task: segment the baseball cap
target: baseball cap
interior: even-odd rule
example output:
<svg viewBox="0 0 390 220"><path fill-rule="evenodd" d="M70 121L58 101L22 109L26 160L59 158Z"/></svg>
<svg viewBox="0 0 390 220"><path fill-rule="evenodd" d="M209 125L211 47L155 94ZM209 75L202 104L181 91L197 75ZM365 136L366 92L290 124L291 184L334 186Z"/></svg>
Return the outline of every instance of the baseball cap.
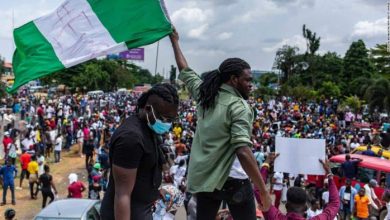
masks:
<svg viewBox="0 0 390 220"><path fill-rule="evenodd" d="M369 182L369 184L373 186L374 187L376 187L378 184L376 180L375 179L371 179Z"/></svg>

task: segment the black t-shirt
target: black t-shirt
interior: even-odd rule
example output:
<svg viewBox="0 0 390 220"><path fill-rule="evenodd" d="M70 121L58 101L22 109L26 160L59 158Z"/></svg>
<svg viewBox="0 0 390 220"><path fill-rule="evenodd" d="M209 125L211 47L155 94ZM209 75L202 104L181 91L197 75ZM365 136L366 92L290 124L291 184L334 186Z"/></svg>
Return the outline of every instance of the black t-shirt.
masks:
<svg viewBox="0 0 390 220"><path fill-rule="evenodd" d="M87 155L92 155L94 150L94 145L93 141L89 140L85 143L83 150L84 151L83 153Z"/></svg>
<svg viewBox="0 0 390 220"><path fill-rule="evenodd" d="M160 151L157 147L157 138L147 125L146 123L141 121L137 116L130 116L114 133L110 143L109 160L112 168L112 164L127 169L133 169L137 168L137 175L131 199L132 215L131 219L138 220L137 214L133 207L146 206L151 206L154 201L158 199L159 193L158 189L161 184L162 176L162 171L160 159ZM108 187L103 200L101 208L102 219L114 219L114 206L115 184L112 173L110 174Z"/></svg>
<svg viewBox="0 0 390 220"><path fill-rule="evenodd" d="M39 178L40 181L42 185L42 189L51 189L51 185L52 177L50 174L43 173L45 174L40 175Z"/></svg>

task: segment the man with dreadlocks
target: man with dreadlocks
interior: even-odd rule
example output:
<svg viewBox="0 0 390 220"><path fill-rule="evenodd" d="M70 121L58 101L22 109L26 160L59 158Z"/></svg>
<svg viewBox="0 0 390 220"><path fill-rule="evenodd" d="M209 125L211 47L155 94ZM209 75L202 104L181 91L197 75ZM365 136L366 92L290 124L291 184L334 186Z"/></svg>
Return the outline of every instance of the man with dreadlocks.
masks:
<svg viewBox="0 0 390 220"><path fill-rule="evenodd" d="M137 114L126 119L113 135L111 139L109 155L109 160L111 164L111 170L108 187L102 203L101 210L102 219L107 220L152 220L152 208L153 202L159 198L159 189L162 178L162 166L165 161L163 154L159 147L160 140L159 136L169 131L172 123L177 115L179 100L176 89L172 86L168 84L157 84L139 98L137 106Z"/></svg>
<svg viewBox="0 0 390 220"><path fill-rule="evenodd" d="M251 131L254 115L251 108L246 101L249 97L252 85L252 77L249 64L240 58L231 58L222 62L218 69L204 74L201 78L189 67L179 45L179 36L175 30L170 36L177 64L180 71L179 78L185 83L191 94L198 101L197 112L199 117L190 157L188 177L188 190L197 197L197 220L214 220L222 201L226 201L234 219L241 220L249 220L256 219L256 210L251 182L248 176L259 189L261 194L267 193L266 188L251 150ZM263 205L272 203L268 198L267 201L262 201Z"/></svg>

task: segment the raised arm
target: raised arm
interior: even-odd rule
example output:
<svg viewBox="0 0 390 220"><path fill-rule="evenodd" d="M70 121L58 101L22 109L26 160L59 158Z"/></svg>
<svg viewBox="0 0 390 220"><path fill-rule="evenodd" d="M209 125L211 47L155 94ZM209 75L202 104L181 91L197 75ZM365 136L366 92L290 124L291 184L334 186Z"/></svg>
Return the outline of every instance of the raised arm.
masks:
<svg viewBox="0 0 390 220"><path fill-rule="evenodd" d="M196 99L198 98L199 88L202 82L202 81L198 75L193 71L189 68L188 64L181 50L179 43L179 36L175 28L173 32L170 36L171 41L175 56L175 57L180 74L179 75L179 79L183 81L188 89L192 97Z"/></svg>
<svg viewBox="0 0 390 220"><path fill-rule="evenodd" d="M175 28L174 27L172 34L169 36L171 41L175 56L175 57L179 71L180 72L184 69L189 67L185 58L181 50L179 43L179 36Z"/></svg>
<svg viewBox="0 0 390 220"><path fill-rule="evenodd" d="M327 176L328 176L329 186L329 202L326 207L323 211L322 214L319 215L314 218L316 220L321 220L334 219L336 216L339 210L340 204L339 194L335 183L333 179L333 175L331 173L330 167L328 161L321 161Z"/></svg>

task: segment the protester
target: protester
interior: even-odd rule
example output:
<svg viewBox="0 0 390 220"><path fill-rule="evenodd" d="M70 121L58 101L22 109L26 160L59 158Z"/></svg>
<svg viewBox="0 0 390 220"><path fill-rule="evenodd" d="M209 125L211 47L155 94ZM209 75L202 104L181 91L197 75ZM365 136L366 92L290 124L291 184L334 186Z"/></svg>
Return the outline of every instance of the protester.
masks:
<svg viewBox="0 0 390 220"><path fill-rule="evenodd" d="M38 179L39 167L36 156L35 155L31 157L31 161L28 163L27 170L29 174L29 179L30 197L32 199L37 199L37 194L39 190L38 187ZM34 186L36 186L35 191L34 190Z"/></svg>
<svg viewBox="0 0 390 220"><path fill-rule="evenodd" d="M78 181L78 177L77 174L73 173L71 173L68 178L69 179L68 194L68 198L83 198L82 192L83 192L87 189L84 183L80 181Z"/></svg>
<svg viewBox="0 0 390 220"><path fill-rule="evenodd" d="M352 217L354 209L354 205L355 205L354 199L357 193L356 189L351 186L351 179L346 179L345 185L340 188L340 194L339 192L341 204L341 214L343 219L349 219Z"/></svg>
<svg viewBox="0 0 390 220"><path fill-rule="evenodd" d="M5 220L14 220L14 219L16 215L16 213L14 209L9 208L5 210L4 215Z"/></svg>
<svg viewBox="0 0 390 220"><path fill-rule="evenodd" d="M291 187L287 193L287 201L286 205L287 213L286 215L282 214L277 208L271 205L271 198L269 193L264 194L260 194L261 200L263 202L261 206L264 213L265 219L276 219L280 220L289 219L299 219L303 220L305 212L307 209L306 205L307 199L307 194L302 188L298 187ZM338 198L338 192L330 168L329 163L321 161L329 182L329 202L325 209L323 209L322 213L310 219L321 220L325 220L334 219L338 212L340 206L340 202Z"/></svg>
<svg viewBox="0 0 390 220"><path fill-rule="evenodd" d="M365 193L365 194L368 198L370 202L370 214L377 214L380 210L381 206L381 202L378 198L374 190L374 188L378 186L378 184L376 180L375 179L371 179L368 183L364 185Z"/></svg>
<svg viewBox="0 0 390 220"><path fill-rule="evenodd" d="M358 191L360 192L356 195L354 200L355 204L354 215L355 219L362 220L368 219L369 215L369 209L370 201L366 194L365 188L362 188Z"/></svg>
<svg viewBox="0 0 390 220"><path fill-rule="evenodd" d="M390 220L390 191L386 190L383 194L382 196L382 200L385 202L387 211L387 215L385 216L384 220Z"/></svg>
<svg viewBox="0 0 390 220"><path fill-rule="evenodd" d="M44 165L44 173L39 176L38 183L41 187L42 197L42 208L44 208L45 207L47 202L47 198L50 198L49 205L54 199L54 194L57 195L57 190L53 181L53 178L51 174L50 173L50 168L48 165ZM54 189L54 193L53 195L53 191Z"/></svg>
<svg viewBox="0 0 390 220"><path fill-rule="evenodd" d="M55 163L59 163L61 160L61 154L63 141L61 133L58 133L55 141L54 154L55 159Z"/></svg>
<svg viewBox="0 0 390 220"><path fill-rule="evenodd" d="M22 169L20 177L20 181L19 188L17 189L22 189L22 183L24 179L25 178L29 179L29 173L27 169L29 164L31 160L31 155L26 152L27 151L23 149L22 151L22 155L20 157L21 169Z"/></svg>
<svg viewBox="0 0 390 220"><path fill-rule="evenodd" d="M318 200L315 199L310 202L311 206L307 211L307 219L310 219L321 214L322 212L319 200Z"/></svg>
<svg viewBox="0 0 390 220"><path fill-rule="evenodd" d="M351 157L348 153L345 157L345 162L342 163L341 167L341 171L345 178L350 179L355 179L357 174L357 164L361 162L363 160L361 159L353 158L352 160Z"/></svg>
<svg viewBox="0 0 390 220"><path fill-rule="evenodd" d="M0 175L3 181L3 193L2 202L0 205L3 206L6 204L6 200L8 188L10 188L11 194L12 204L15 205L16 205L15 194L15 189L14 178L15 178L17 174L17 170L15 166L13 165L12 164L12 160L10 159L8 159L5 165L0 168Z"/></svg>
<svg viewBox="0 0 390 220"><path fill-rule="evenodd" d="M157 84L139 98L137 108L137 115L131 116L123 122L111 139L110 156L111 169L109 184L102 203L101 210L101 215L103 219L114 219L119 220L123 219L142 220L152 218L152 213L149 208L152 202L158 198L159 193L158 189L161 183L162 166L164 162L162 153L159 148L158 135L162 135L170 130L173 121L177 115L179 101L176 89L168 84Z"/></svg>
<svg viewBox="0 0 390 220"><path fill-rule="evenodd" d="M175 30L170 36L176 60L180 73L179 77L189 89L191 96L196 98L199 104L197 109L199 117L191 151L188 175L188 191L197 195L197 219L214 219L223 200L227 202L233 218L240 219L256 219L256 211L253 193L249 193L240 197L234 195L243 191L253 192L249 176L258 188L265 191L265 185L262 179L255 159L251 150L251 130L253 119L253 113L251 107L245 102L249 97L252 86L252 77L249 64L238 58L226 59L216 70L206 73L202 79L189 67L179 45L179 36ZM226 115L226 118L221 118L220 115Z"/></svg>

